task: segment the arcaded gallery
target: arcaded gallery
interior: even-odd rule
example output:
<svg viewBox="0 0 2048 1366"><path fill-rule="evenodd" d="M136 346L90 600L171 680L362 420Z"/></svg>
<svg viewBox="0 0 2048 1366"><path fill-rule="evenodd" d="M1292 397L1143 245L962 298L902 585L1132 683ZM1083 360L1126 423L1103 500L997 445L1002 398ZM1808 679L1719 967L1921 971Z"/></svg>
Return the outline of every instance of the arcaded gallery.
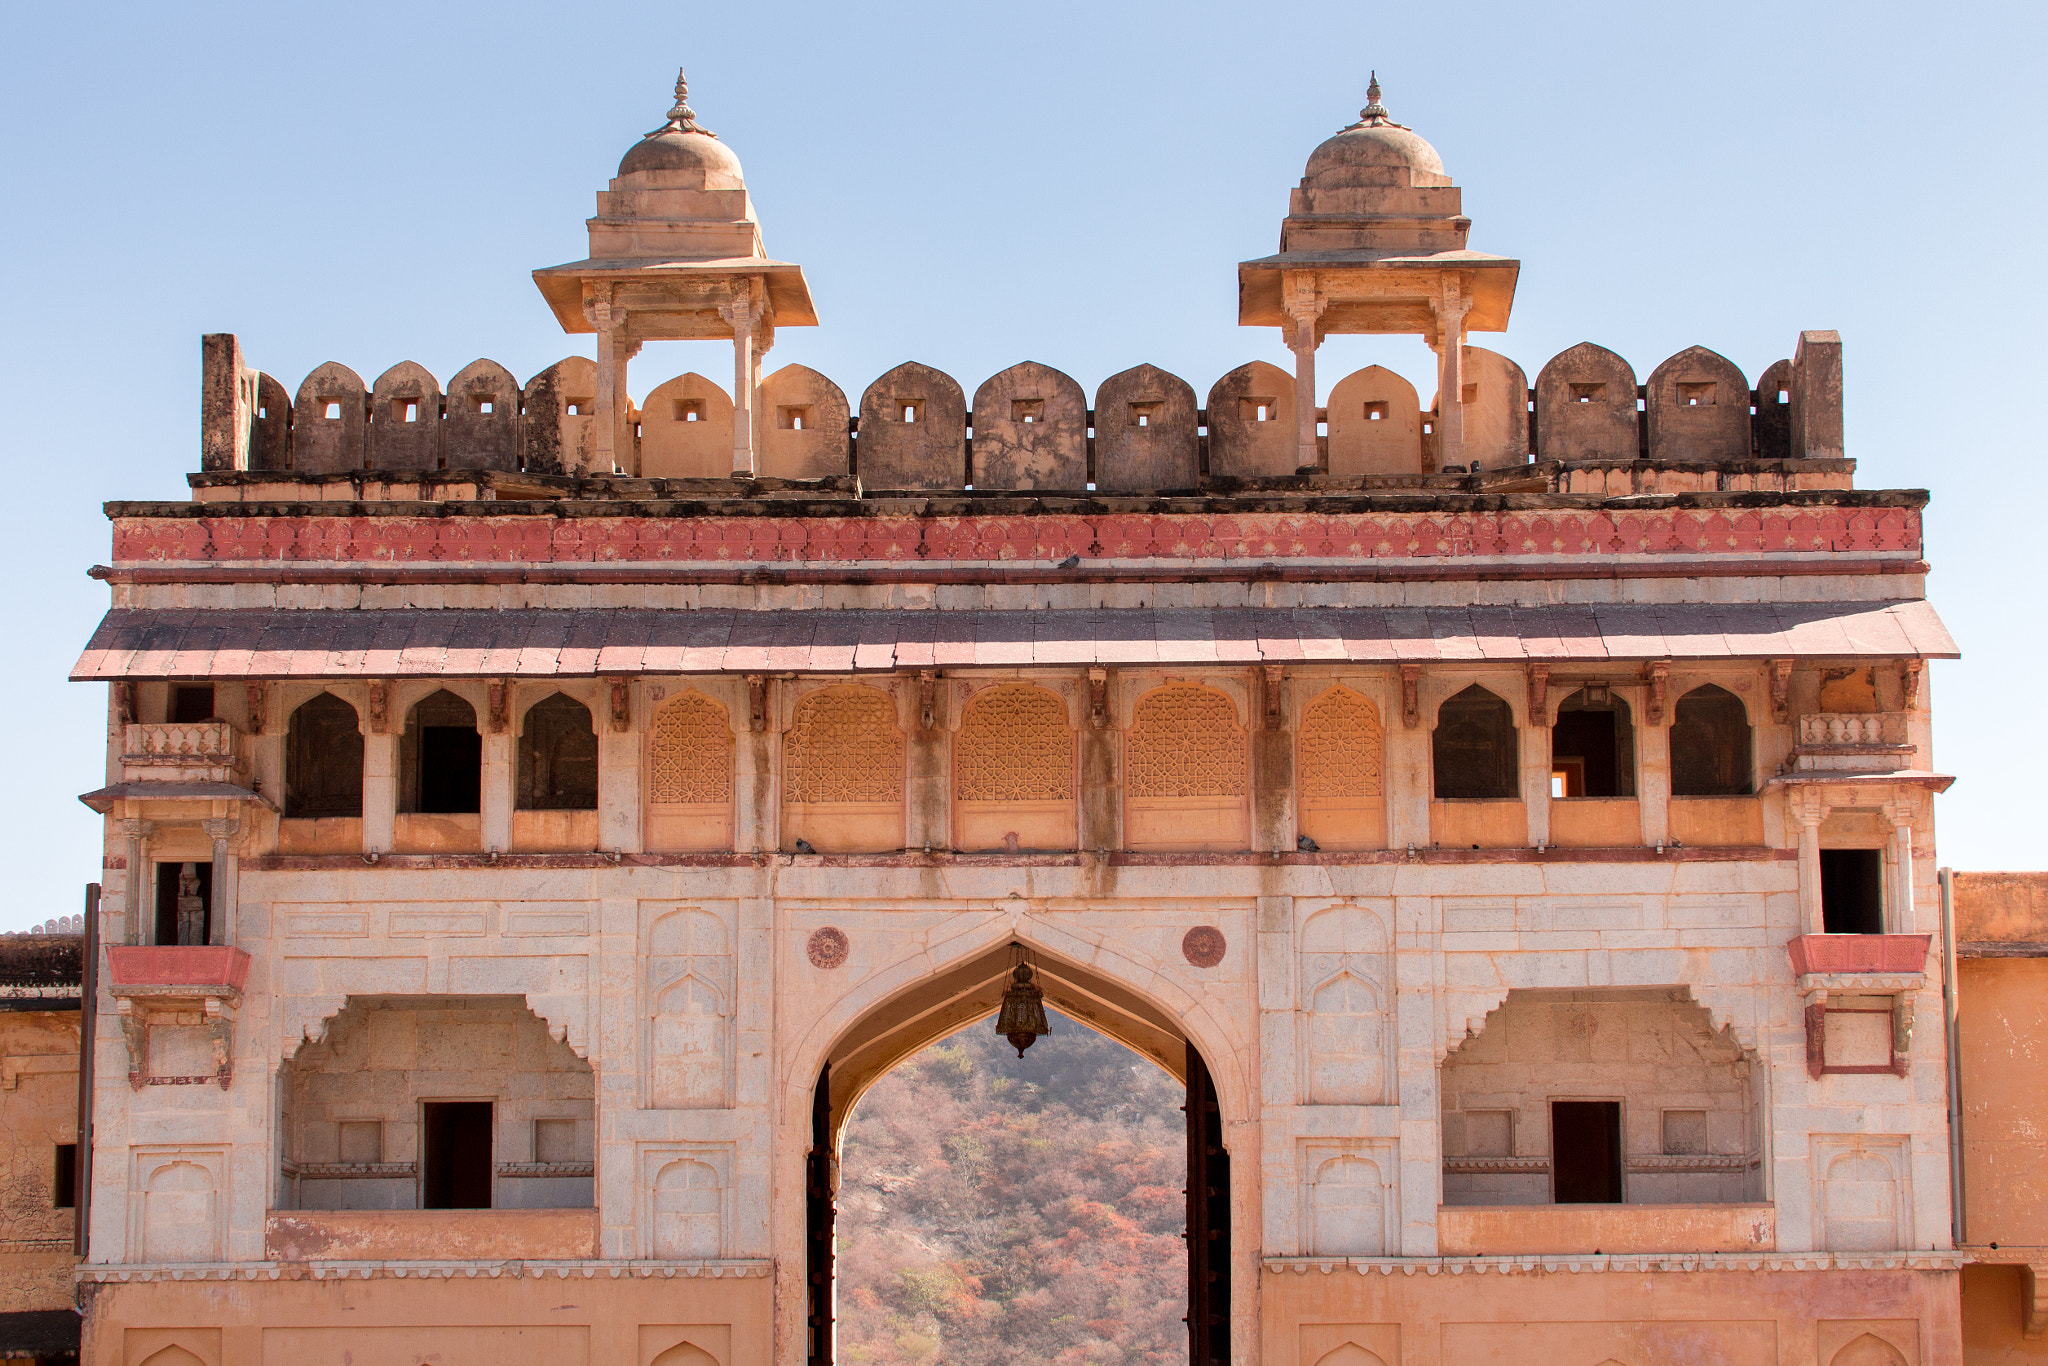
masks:
<svg viewBox="0 0 2048 1366"><path fill-rule="evenodd" d="M1471 338L1508 329L1521 262L1475 250L1452 176L1380 99L1310 153L1272 253L1237 264L1240 326L1277 329L1296 361L1182 378L1133 358L1094 390L1030 361L977 384L907 361L853 397L820 372L766 365L779 328L822 326L801 267L768 256L735 151L700 124L680 85L665 125L630 145L588 223L588 256L533 272L544 306L596 348L525 379L480 359L446 382L408 361L368 381L332 362L293 385L253 367L234 335L204 338L202 442L187 502L111 502L110 609L72 675L107 690L104 891L96 909L82 1359L96 1366L386 1363L834 1366L837 1145L863 1092L934 1039L1048 1007L1125 1045L1187 1088L1188 1358L1196 1366L1462 1366L1483 1363L1960 1366L1964 1332L1932 799L1952 782L1934 764L1927 662L1957 651L1924 594L1923 491L1858 489L1842 429L1843 339L1809 330L1756 376L1702 346L1635 362L1585 343L1528 369ZM1433 395L1381 367L1317 378L1319 342L1356 332L1413 336L1436 353ZM2016 1345L2044 1316L2030 1271L1984 1282ZM646 341L704 341L705 374L643 376L632 363Z"/></svg>

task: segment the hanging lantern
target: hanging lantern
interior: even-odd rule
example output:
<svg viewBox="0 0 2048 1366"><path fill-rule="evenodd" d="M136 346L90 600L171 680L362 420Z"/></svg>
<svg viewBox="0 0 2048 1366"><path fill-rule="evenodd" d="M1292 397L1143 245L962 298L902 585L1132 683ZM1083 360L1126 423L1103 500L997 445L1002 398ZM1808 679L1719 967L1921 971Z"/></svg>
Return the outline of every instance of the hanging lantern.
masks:
<svg viewBox="0 0 2048 1366"><path fill-rule="evenodd" d="M1032 970L1027 964L1019 963L1013 971L1013 983L1004 993L995 1031L1006 1038L1016 1048L1019 1058L1040 1037L1050 1032L1043 1004L1043 991L1032 982Z"/></svg>

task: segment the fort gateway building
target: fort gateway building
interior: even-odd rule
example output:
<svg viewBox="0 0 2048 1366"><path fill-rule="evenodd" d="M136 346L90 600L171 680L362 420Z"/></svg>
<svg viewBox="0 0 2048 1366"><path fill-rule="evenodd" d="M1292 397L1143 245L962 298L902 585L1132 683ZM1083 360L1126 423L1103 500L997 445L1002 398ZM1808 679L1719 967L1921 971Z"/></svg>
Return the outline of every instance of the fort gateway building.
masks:
<svg viewBox="0 0 2048 1366"><path fill-rule="evenodd" d="M1809 330L1756 376L1705 347L1632 360L1588 343L1529 367L1477 342L1508 329L1520 263L1478 249L1439 154L1379 103L1310 152L1272 252L1239 263L1239 325L1278 329L1296 361L1182 378L1133 358L1091 393L1050 365L1023 362L975 384L908 361L853 396L822 373L768 364L778 329L819 325L802 269L767 254L735 151L697 123L680 86L666 124L630 146L589 221L587 257L534 272L545 306L597 348L523 380L484 359L443 380L408 361L368 381L336 363L289 384L248 364L234 336L205 338L202 443L189 501L111 503L110 607L73 675L108 687L104 886L92 1000L86 1358L96 1366L405 1363L831 1366L836 1144L862 1090L911 1052L996 1010L1020 984L1187 1082L1190 1354L1199 1366L1738 1363L1940 1366L1961 1362L1934 854L1929 661L1955 649L1923 594L1922 491L1858 489L1842 433L1842 342ZM1339 332L1415 335L1438 357L1434 396L1380 367L1317 379L1318 343ZM730 341L732 369L661 377L635 403L627 374L645 341Z"/></svg>

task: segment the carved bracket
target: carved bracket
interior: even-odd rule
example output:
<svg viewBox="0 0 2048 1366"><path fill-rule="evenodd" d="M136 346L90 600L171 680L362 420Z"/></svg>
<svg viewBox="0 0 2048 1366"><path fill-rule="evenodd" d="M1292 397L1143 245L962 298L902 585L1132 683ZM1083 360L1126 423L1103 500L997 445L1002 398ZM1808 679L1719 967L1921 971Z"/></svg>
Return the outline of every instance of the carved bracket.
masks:
<svg viewBox="0 0 2048 1366"><path fill-rule="evenodd" d="M1089 705L1089 725L1095 729L1104 729L1108 726L1107 669L1091 667L1088 671Z"/></svg>
<svg viewBox="0 0 2048 1366"><path fill-rule="evenodd" d="M141 989L115 985L116 1010L131 1063L127 1078L132 1090L151 1085L187 1085L216 1083L225 1091L232 1083L235 1012L240 1000L239 992L226 987L207 988L203 996L194 988ZM210 1038L213 1072L193 1075L155 1075L150 1066L149 1039L151 1030L169 1027L204 1028Z"/></svg>
<svg viewBox="0 0 2048 1366"><path fill-rule="evenodd" d="M759 733L767 730L766 703L766 677L761 675L749 675L746 680L748 691L749 713L749 727L752 732Z"/></svg>
<svg viewBox="0 0 2048 1366"><path fill-rule="evenodd" d="M1790 723L1790 685L1793 663L1792 659L1771 659L1769 663L1769 682L1773 723L1780 724Z"/></svg>
<svg viewBox="0 0 2048 1366"><path fill-rule="evenodd" d="M1527 668L1527 707L1530 725L1546 728L1551 724L1547 704L1550 667L1545 664L1529 664Z"/></svg>
<svg viewBox="0 0 2048 1366"><path fill-rule="evenodd" d="M1924 661L1916 658L1900 661L1900 678L1902 697L1902 710L1911 711L1916 709L1924 666Z"/></svg>
<svg viewBox="0 0 2048 1366"><path fill-rule="evenodd" d="M922 730L930 731L937 728L936 713L936 672L931 670L919 670L918 677L919 724Z"/></svg>
<svg viewBox="0 0 2048 1366"><path fill-rule="evenodd" d="M389 701L391 684L386 680L373 678L368 685L368 722L371 733L382 734L389 730Z"/></svg>
<svg viewBox="0 0 2048 1366"><path fill-rule="evenodd" d="M1660 725L1666 723L1666 712L1671 661L1652 661L1647 665L1644 676L1648 687L1646 714L1649 724Z"/></svg>
<svg viewBox="0 0 2048 1366"><path fill-rule="evenodd" d="M117 723L124 727L136 723L135 686L131 681L116 681L112 686Z"/></svg>
<svg viewBox="0 0 2048 1366"><path fill-rule="evenodd" d="M1421 664L1402 664L1401 669L1401 698L1402 718L1405 726L1412 729L1420 726L1419 687Z"/></svg>
<svg viewBox="0 0 2048 1366"><path fill-rule="evenodd" d="M492 734L505 734L509 728L509 681L503 678L491 679L487 685L488 727Z"/></svg>
<svg viewBox="0 0 2048 1366"><path fill-rule="evenodd" d="M610 686L610 726L613 733L625 733L630 730L632 717L630 680L622 678L612 679Z"/></svg>
<svg viewBox="0 0 2048 1366"><path fill-rule="evenodd" d="M245 693L248 721L248 730L251 735L260 735L264 732L266 724L266 702L267 692L266 685L260 682L246 682Z"/></svg>
<svg viewBox="0 0 2048 1366"><path fill-rule="evenodd" d="M1263 666L1264 684L1264 728L1273 732L1282 728L1282 688L1285 676L1284 665L1268 664Z"/></svg>

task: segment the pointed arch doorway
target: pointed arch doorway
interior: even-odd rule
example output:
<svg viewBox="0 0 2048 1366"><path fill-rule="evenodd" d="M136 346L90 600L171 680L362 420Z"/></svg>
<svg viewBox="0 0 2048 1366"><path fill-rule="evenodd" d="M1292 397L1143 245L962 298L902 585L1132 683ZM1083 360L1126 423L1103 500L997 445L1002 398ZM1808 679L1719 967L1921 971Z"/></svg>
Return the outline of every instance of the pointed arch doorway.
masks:
<svg viewBox="0 0 2048 1366"><path fill-rule="evenodd" d="M806 1366L836 1366L834 1266L838 1152L847 1119L864 1092L900 1062L931 1044L997 1012L1018 951L1028 954L1048 1006L1160 1065L1186 1087L1188 1306L1189 1366L1229 1366L1231 1294L1230 1259L1230 1167L1214 1079L1200 1052L1172 1018L1131 990L1089 970L1013 941L976 956L878 1006L853 1025L828 1054L813 1091L810 1143L806 1161Z"/></svg>

